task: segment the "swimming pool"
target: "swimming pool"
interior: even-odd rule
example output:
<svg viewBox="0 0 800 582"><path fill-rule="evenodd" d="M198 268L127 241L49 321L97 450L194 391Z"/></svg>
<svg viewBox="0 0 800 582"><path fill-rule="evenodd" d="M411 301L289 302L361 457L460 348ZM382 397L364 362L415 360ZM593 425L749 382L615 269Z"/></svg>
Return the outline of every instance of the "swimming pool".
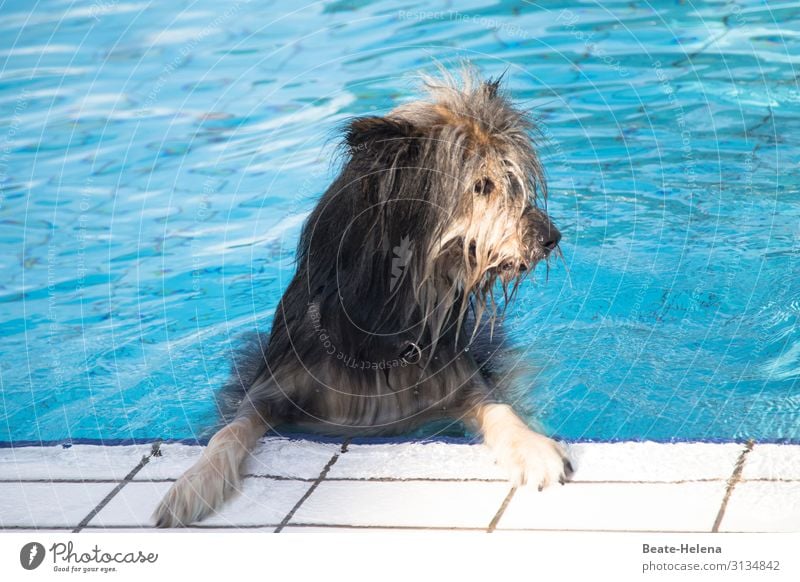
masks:
<svg viewBox="0 0 800 582"><path fill-rule="evenodd" d="M292 2L164 3L88 1L5 4L1 10L0 148L0 442L205 438L216 417L214 393L227 377L230 355L242 333L269 328L274 307L293 270L293 252L301 224L331 177L332 131L350 115L383 113L413 94L414 72L468 58L489 75L505 73L514 96L535 110L543 136L541 149L550 185L549 212L562 232L565 261L523 288L506 321L522 362L535 365L522 404L562 438L586 440L745 440L800 442L800 92L795 64L800 63L800 6L788 2L566 3L544 9L522 2L427 3L339 1L300 6Z"/></svg>

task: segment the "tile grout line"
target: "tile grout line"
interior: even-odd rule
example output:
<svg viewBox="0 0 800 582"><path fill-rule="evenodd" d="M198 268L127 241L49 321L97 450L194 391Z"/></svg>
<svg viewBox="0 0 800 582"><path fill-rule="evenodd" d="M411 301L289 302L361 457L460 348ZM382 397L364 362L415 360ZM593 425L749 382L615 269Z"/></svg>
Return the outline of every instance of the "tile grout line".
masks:
<svg viewBox="0 0 800 582"><path fill-rule="evenodd" d="M499 521L502 517L508 505L515 494L517 490L517 485L512 486L486 529L486 533L492 533L494 532Z"/></svg>
<svg viewBox="0 0 800 582"><path fill-rule="evenodd" d="M350 440L348 437L342 444L340 450L333 454L321 471L319 475L303 495L286 515L281 522L275 529L273 533L280 533L289 522L297 511L325 478L333 465L336 463L340 455L346 453Z"/></svg>
<svg viewBox="0 0 800 582"><path fill-rule="evenodd" d="M754 440L749 440L740 454L737 460L732 473L729 479L724 497L722 501L715 520L711 530L712 533L718 533L722 521L729 501L737 484L741 481L741 477L746 460L747 455L754 449Z"/></svg>
<svg viewBox="0 0 800 582"><path fill-rule="evenodd" d="M154 456L160 456L160 442L155 442L152 446L149 454L143 456L137 465L125 476L123 480L106 495L81 521L76 528L72 529L72 533L80 533L89 523L121 490L126 485L131 482L133 478L150 460Z"/></svg>

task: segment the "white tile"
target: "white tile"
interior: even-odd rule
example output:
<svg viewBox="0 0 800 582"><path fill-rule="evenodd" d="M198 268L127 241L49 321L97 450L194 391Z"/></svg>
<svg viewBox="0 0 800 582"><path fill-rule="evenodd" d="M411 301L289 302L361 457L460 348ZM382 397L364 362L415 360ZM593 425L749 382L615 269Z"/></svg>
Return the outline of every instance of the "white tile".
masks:
<svg viewBox="0 0 800 582"><path fill-rule="evenodd" d="M736 485L729 501L719 531L770 532L800 532L800 482L754 481L752 482L741 482Z"/></svg>
<svg viewBox="0 0 800 582"><path fill-rule="evenodd" d="M68 526L77 526L116 485L112 483L99 484L95 483L0 483L0 527L5 528L15 526L42 528Z"/></svg>
<svg viewBox="0 0 800 582"><path fill-rule="evenodd" d="M287 526L282 529L280 533L304 534L331 533L357 533L385 531L421 531L419 530L402 530L371 527L367 528L348 527L340 526L331 526L327 527L315 525L307 526Z"/></svg>
<svg viewBox="0 0 800 582"><path fill-rule="evenodd" d="M640 482L694 480L703 479L728 479L733 472L737 458L745 445L732 444L686 443L666 444L647 442L627 442L623 443L586 443L574 444L569 447L569 453L575 473L573 481L629 481Z"/></svg>
<svg viewBox="0 0 800 582"><path fill-rule="evenodd" d="M185 532L194 533L248 533L253 532L274 533L277 526L274 524L264 526L252 526L242 525L222 527L201 527L201 526L185 528L180 529L181 533ZM163 532L164 531L169 531L162 528L157 528L155 531Z"/></svg>
<svg viewBox="0 0 800 582"><path fill-rule="evenodd" d="M245 465L245 473L256 475L268 475L295 478L316 479L334 454L338 453L341 449L341 445L334 443L324 443L302 440L275 438L271 438L258 444Z"/></svg>
<svg viewBox="0 0 800 582"><path fill-rule="evenodd" d="M279 524L310 487L310 483L299 481L287 481L258 478L245 479L245 487L242 493L225 506L220 513L205 520L203 524L207 526L250 525L256 525Z"/></svg>
<svg viewBox="0 0 800 582"><path fill-rule="evenodd" d="M134 481L156 479L176 479L198 459L202 453L204 447L194 445L174 444L160 444L158 456L152 456L144 467L134 476Z"/></svg>
<svg viewBox="0 0 800 582"><path fill-rule="evenodd" d="M51 527L45 527L41 528L35 527L25 527L10 529L1 533L17 533L21 534L28 533L49 533L60 534L71 533L76 526L72 524L71 526Z"/></svg>
<svg viewBox="0 0 800 582"><path fill-rule="evenodd" d="M268 438L258 443L256 447L246 461L244 469L246 474L259 475L270 475L282 477L316 479L333 454L340 450L340 445L332 443L320 443L309 441L281 438ZM176 479L186 470L194 464L203 452L204 447L178 444L165 444L160 447L161 456L152 457L145 467L136 475L135 480L162 479Z"/></svg>
<svg viewBox="0 0 800 582"><path fill-rule="evenodd" d="M77 479L111 479L122 480L141 460L146 455L150 453L151 445L116 446L74 445L67 448L60 446L6 448L0 449L0 478L5 480L14 479Z"/></svg>
<svg viewBox="0 0 800 582"><path fill-rule="evenodd" d="M507 480L507 474L495 464L493 455L486 446L478 444L452 444L435 442L370 445L351 445L345 453L341 455L328 474L326 478L391 478L402 479L425 478L448 479L486 479Z"/></svg>
<svg viewBox="0 0 800 582"><path fill-rule="evenodd" d="M265 527L248 527L244 526L234 527L185 527L177 531L180 533L241 533L258 532L273 533L276 527L272 525ZM176 533L176 529L148 527L102 527L98 526L94 527L89 526L83 529L82 532L93 533L172 533Z"/></svg>
<svg viewBox="0 0 800 582"><path fill-rule="evenodd" d="M144 483L129 482L120 490L98 514L94 516L88 525L93 527L98 526L125 526L152 525L150 518L157 504L172 484L171 482Z"/></svg>
<svg viewBox="0 0 800 582"><path fill-rule="evenodd" d="M719 482L668 483L577 483L550 487L539 493L535 488L525 487L516 492L498 524L498 529L510 528L533 529L639 531L710 531L725 493L726 483Z"/></svg>
<svg viewBox="0 0 800 582"><path fill-rule="evenodd" d="M368 526L364 527L346 526L325 526L315 525L303 526L297 525L295 526L287 526L282 529L280 533L305 534L323 534L327 533L340 534L369 535L375 533L422 535L430 535L443 532L439 529L429 529L409 527L382 527ZM462 534L481 535L485 536L485 530L482 526L480 529L449 529L445 530L448 536L454 534Z"/></svg>
<svg viewBox="0 0 800 582"><path fill-rule="evenodd" d="M765 478L769 479L800 480L800 445L763 444L755 446L751 452L747 454L742 476L743 480Z"/></svg>
<svg viewBox="0 0 800 582"><path fill-rule="evenodd" d="M509 487L506 483L484 482L413 482L323 481L295 514L290 524L368 525L375 526L436 527L487 527L509 491Z"/></svg>
<svg viewBox="0 0 800 582"><path fill-rule="evenodd" d="M210 517L201 522L205 526L252 525L278 524L311 485L303 481L286 481L258 478L245 479L243 491L234 498L225 503L219 514ZM130 482L88 524L92 526L124 526L153 525L151 517L160 500L172 484L171 482Z"/></svg>

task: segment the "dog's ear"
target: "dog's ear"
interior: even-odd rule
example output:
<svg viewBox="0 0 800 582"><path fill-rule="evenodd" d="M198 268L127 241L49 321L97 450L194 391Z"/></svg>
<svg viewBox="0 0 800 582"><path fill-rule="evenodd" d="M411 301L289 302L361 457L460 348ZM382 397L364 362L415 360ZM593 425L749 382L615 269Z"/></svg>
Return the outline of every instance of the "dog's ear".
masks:
<svg viewBox="0 0 800 582"><path fill-rule="evenodd" d="M374 151L379 152L402 149L410 145L415 137L415 128L410 122L374 116L357 118L349 122L345 131L345 141L351 153Z"/></svg>

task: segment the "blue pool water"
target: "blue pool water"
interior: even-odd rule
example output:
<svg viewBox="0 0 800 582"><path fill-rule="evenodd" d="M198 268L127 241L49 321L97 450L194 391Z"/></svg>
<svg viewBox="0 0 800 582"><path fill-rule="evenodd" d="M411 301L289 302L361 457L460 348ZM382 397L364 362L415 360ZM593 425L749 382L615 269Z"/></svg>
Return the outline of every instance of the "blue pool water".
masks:
<svg viewBox="0 0 800 582"><path fill-rule="evenodd" d="M490 76L504 72L514 96L536 112L544 139L541 148L551 191L548 211L564 234L565 264L554 264L546 285L541 271L511 307L506 325L524 363L534 366L518 406L537 413L548 429L567 439L741 440L800 441L800 68L800 5L792 2L551 2L541 8L522 1L412 2L168 2L87 0L3 3L0 12L0 442L140 439L205 437L215 418L214 392L226 379L230 354L242 332L269 328L275 305L293 270L293 253L301 223L331 178L332 131L350 115L383 113L413 95L415 72L468 58Z"/></svg>

